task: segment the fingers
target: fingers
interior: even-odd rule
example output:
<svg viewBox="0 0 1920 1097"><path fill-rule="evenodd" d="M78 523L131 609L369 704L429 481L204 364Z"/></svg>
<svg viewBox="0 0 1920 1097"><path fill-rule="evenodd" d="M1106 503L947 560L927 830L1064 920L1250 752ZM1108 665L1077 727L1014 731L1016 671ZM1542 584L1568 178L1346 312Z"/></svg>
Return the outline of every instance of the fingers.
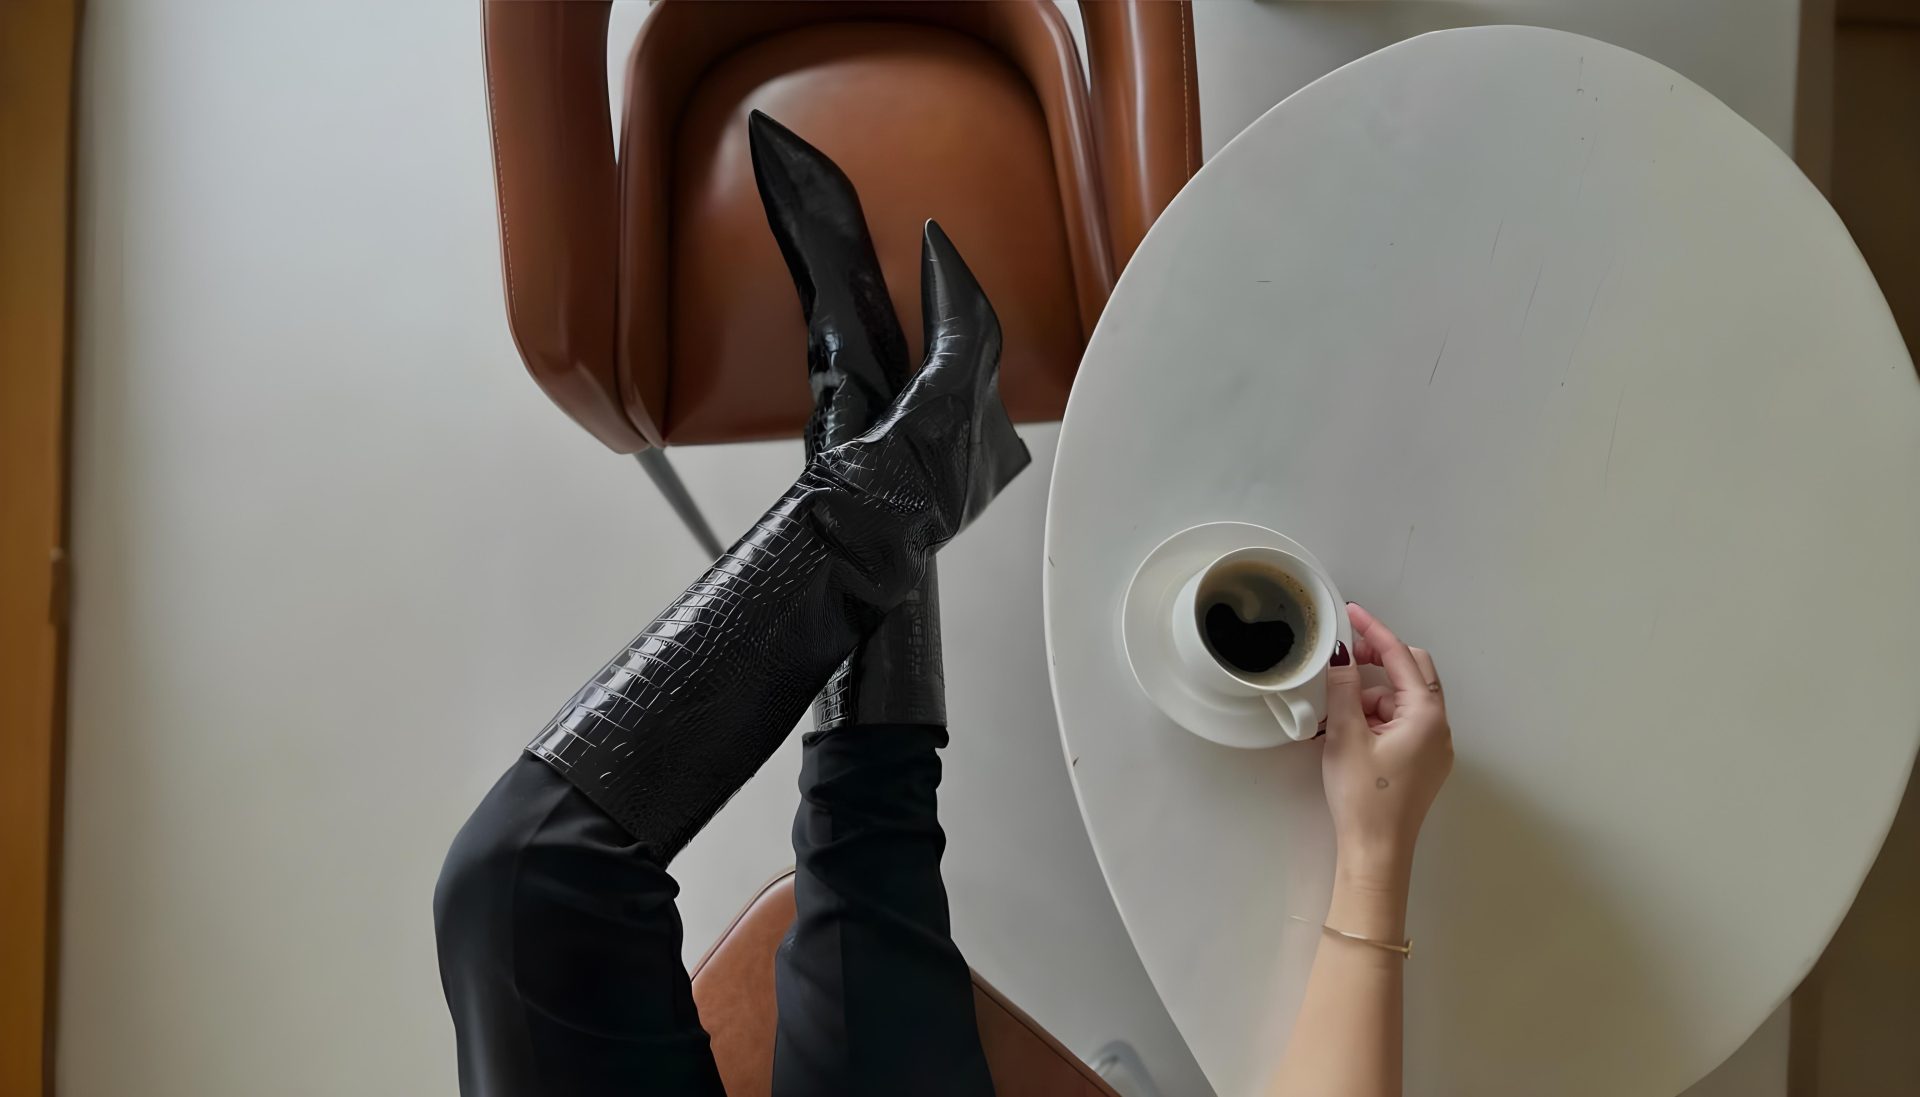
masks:
<svg viewBox="0 0 1920 1097"><path fill-rule="evenodd" d="M1379 664L1384 668L1391 683L1397 689L1412 693L1423 693L1427 691L1427 681L1406 645L1391 630L1358 604L1348 603L1348 611L1357 635L1363 637L1371 653L1377 655Z"/></svg>
<svg viewBox="0 0 1920 1097"><path fill-rule="evenodd" d="M1357 611L1368 619L1372 619L1370 613L1355 603L1347 603L1348 620L1353 623L1353 658L1356 663L1377 666L1382 665L1379 653L1367 639L1363 633L1354 612Z"/></svg>
<svg viewBox="0 0 1920 1097"><path fill-rule="evenodd" d="M1367 665L1380 665L1379 655L1368 641L1356 630L1354 634L1353 656L1356 663Z"/></svg>
<svg viewBox="0 0 1920 1097"><path fill-rule="evenodd" d="M1411 647L1409 651L1424 678L1429 692L1438 697L1442 695L1441 682L1430 653L1423 648Z"/></svg>
<svg viewBox="0 0 1920 1097"><path fill-rule="evenodd" d="M1366 716L1362 701L1358 666L1349 661L1338 665L1330 665L1327 672L1327 731L1331 736L1367 727Z"/></svg>
<svg viewBox="0 0 1920 1097"><path fill-rule="evenodd" d="M1361 705L1370 725L1390 722L1396 713L1395 690L1388 686L1375 686L1365 688L1361 694Z"/></svg>

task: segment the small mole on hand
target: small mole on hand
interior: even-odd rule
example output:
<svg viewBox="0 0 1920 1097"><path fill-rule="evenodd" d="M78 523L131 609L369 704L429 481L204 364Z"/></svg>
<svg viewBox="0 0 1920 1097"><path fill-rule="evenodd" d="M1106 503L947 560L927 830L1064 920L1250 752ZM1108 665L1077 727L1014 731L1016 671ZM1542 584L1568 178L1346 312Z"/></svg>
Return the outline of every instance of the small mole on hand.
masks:
<svg viewBox="0 0 1920 1097"><path fill-rule="evenodd" d="M1389 783L1388 779L1382 777L1377 779L1376 784L1376 788L1381 789L1385 789L1389 787Z"/></svg>

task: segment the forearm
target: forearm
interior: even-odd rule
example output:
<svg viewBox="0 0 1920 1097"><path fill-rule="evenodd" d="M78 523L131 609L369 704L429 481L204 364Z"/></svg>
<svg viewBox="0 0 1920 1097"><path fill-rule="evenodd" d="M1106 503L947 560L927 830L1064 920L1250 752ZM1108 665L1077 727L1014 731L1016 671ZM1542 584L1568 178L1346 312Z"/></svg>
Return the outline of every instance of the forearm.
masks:
<svg viewBox="0 0 1920 1097"><path fill-rule="evenodd" d="M1268 1093L1273 1097L1397 1097L1401 1093L1403 956L1365 943L1322 934L1298 1018ZM1404 941L1410 859L1380 869L1342 857L1325 925L1348 933L1395 944Z"/></svg>

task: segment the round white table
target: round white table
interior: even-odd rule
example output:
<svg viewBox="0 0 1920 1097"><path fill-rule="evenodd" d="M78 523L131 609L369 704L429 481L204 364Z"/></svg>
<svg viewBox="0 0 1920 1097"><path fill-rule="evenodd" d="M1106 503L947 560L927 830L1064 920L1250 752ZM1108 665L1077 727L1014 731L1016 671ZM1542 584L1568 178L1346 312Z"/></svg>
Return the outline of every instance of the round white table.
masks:
<svg viewBox="0 0 1920 1097"><path fill-rule="evenodd" d="M1310 85L1263 116L1209 162L1160 219L1122 277L1084 359L1060 436L1045 543L1047 634L1060 725L1083 814L1114 897L1157 989L1221 1097L1251 1096L1288 1034L1313 948L1329 890L1331 842L1313 742L1249 752L1207 743L1166 719L1135 685L1117 632L1121 599L1136 564L1175 530L1218 519L1259 523L1298 538L1324 562L1342 591L1433 652L1447 684L1459 759L1422 838L1413 897L1407 1005L1408 1092L1418 1094L1672 1097L1723 1061L1797 985L1846 911L1887 830L1920 740L1920 384L1876 285L1837 216L1774 144L1686 78L1630 52L1562 32L1506 27L1432 33L1375 53Z"/></svg>

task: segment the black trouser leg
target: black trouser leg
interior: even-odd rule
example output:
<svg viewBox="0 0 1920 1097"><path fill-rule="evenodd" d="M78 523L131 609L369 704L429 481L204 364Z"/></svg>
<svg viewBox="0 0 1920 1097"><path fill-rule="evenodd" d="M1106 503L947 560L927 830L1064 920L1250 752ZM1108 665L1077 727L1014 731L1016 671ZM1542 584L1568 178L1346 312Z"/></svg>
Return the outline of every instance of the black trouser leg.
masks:
<svg viewBox="0 0 1920 1097"><path fill-rule="evenodd" d="M936 817L936 791L942 769L936 751L948 742L945 728L931 725L850 725L806 736L800 783L802 799L794 824L796 920L775 961L779 1022L774 1061L774 1097L946 1097L982 1097L993 1092L976 1025L970 971L951 937L947 898L939 867L946 840Z"/></svg>
<svg viewBox="0 0 1920 1097"><path fill-rule="evenodd" d="M455 838L435 892L436 937L444 990L455 1021L462 1097L645 1097L724 1097L706 1033L700 1025L681 958L682 928L674 903L678 885L616 822L543 761L523 754L488 794Z"/></svg>

